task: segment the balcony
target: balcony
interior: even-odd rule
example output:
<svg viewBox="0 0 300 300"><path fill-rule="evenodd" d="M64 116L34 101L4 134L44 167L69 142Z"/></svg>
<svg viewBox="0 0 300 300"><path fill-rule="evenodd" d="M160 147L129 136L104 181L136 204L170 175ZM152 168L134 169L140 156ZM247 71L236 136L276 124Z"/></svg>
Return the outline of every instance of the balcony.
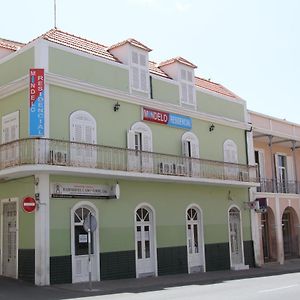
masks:
<svg viewBox="0 0 300 300"><path fill-rule="evenodd" d="M300 182L294 181L286 181L284 182L278 181L274 179L267 179L263 178L265 179L260 179L260 185L261 186L257 187L257 192L277 193L292 194L300 194Z"/></svg>
<svg viewBox="0 0 300 300"><path fill-rule="evenodd" d="M35 167L35 171L42 170L50 170L55 173L55 170L69 170L69 172L80 172L84 167L86 172L102 172L102 174L109 174L116 177L121 174L125 177L142 176L150 178L154 177L158 180L165 178L192 180L211 183L225 181L237 184L247 183L252 186L257 186L257 167L240 164L227 163L218 161L190 158L180 156L157 153L132 150L121 148L51 139L35 138L27 138L0 145L0 175L14 167Z"/></svg>

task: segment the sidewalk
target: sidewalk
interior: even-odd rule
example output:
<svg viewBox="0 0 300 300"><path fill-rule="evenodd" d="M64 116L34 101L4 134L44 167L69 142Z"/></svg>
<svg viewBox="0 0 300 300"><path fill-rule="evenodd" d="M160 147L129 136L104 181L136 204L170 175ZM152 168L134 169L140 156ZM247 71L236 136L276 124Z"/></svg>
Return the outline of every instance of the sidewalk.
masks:
<svg viewBox="0 0 300 300"><path fill-rule="evenodd" d="M216 283L230 280L277 275L282 274L300 272L300 259L287 260L283 266L277 263L269 263L260 268L252 268L248 270L236 271L227 270L223 271L216 271L203 273L189 274L181 274L135 279L107 280L99 282L93 282L92 286L92 290L89 290L89 284L87 283L67 284L53 285L54 288L67 291L78 292L85 292L91 295L101 295L125 292L142 292L162 289L168 287L191 285L202 285Z"/></svg>

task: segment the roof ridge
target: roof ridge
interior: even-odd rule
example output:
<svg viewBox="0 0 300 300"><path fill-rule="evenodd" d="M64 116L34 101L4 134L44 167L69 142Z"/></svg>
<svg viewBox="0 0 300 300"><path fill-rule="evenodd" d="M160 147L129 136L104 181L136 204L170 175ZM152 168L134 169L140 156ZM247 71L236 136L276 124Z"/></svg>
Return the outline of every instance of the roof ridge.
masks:
<svg viewBox="0 0 300 300"><path fill-rule="evenodd" d="M57 28L54 28L50 30L49 31L42 35L43 36L49 35L50 32L59 32L65 34L69 36L74 37L87 42L98 45L99 46L106 48L110 47L105 45L104 45L94 41L90 39L85 38L78 35L72 34Z"/></svg>

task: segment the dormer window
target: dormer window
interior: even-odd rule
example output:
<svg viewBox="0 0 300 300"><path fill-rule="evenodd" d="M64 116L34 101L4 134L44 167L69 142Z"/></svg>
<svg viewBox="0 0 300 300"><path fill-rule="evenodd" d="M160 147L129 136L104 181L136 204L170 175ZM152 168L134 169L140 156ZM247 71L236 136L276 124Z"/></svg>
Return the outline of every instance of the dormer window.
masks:
<svg viewBox="0 0 300 300"><path fill-rule="evenodd" d="M182 68L180 74L180 95L181 103L184 104L191 105L195 106L195 93L194 76L193 71Z"/></svg>
<svg viewBox="0 0 300 300"><path fill-rule="evenodd" d="M185 59L181 57L176 57L160 63L159 68L164 72L170 77L178 82L179 88L179 96L181 105L189 108L191 107L196 109L195 81L194 77L194 69L198 67Z"/></svg>
<svg viewBox="0 0 300 300"><path fill-rule="evenodd" d="M135 90L147 93L149 92L149 78L148 63L148 59L147 54L145 54L135 50L132 50L131 57L131 64L130 68L131 74L131 88Z"/></svg>
<svg viewBox="0 0 300 300"><path fill-rule="evenodd" d="M128 39L124 41L114 45L109 48L109 52L114 56L121 62L127 65L129 69L129 89L130 93L135 95L149 98L150 94L149 71L149 66L148 53L152 50L135 39Z"/></svg>

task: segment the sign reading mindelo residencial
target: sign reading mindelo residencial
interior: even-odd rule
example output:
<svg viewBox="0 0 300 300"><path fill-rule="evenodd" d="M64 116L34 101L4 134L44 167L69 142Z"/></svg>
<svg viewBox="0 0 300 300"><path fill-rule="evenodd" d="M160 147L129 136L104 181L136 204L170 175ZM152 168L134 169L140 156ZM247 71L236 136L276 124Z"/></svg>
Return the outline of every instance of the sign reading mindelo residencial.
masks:
<svg viewBox="0 0 300 300"><path fill-rule="evenodd" d="M38 136L40 137L44 136L45 116L44 93L44 69L30 69L29 80L30 78L29 87L29 136L34 137Z"/></svg>
<svg viewBox="0 0 300 300"><path fill-rule="evenodd" d="M142 110L143 116L143 120L147 121L161 124L184 129L191 129L192 127L192 118L181 115L166 112L150 109L143 107L143 112Z"/></svg>

